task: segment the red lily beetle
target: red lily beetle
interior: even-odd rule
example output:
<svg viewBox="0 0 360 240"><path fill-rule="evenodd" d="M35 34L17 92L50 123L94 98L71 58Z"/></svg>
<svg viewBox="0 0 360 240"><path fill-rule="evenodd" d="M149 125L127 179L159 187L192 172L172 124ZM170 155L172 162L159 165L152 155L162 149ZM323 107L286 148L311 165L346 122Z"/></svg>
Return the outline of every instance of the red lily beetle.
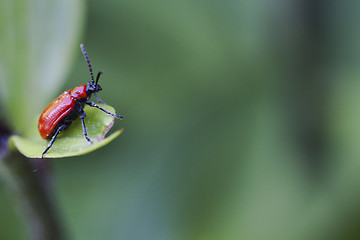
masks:
<svg viewBox="0 0 360 240"><path fill-rule="evenodd" d="M79 115L82 123L84 138L90 143L92 143L91 139L87 136L87 132L84 120L86 116L84 109L85 104L97 108L114 117L122 119L122 116L112 113L90 101L89 101L92 94L95 96L98 102L104 104L104 102L95 94L103 89L101 87L98 83L99 78L102 72L98 72L96 80L95 82L94 79L91 64L83 44L81 44L80 47L87 62L91 76L91 80L86 85L84 84L64 92L47 106L42 113L39 119L38 126L39 133L43 139L51 139L49 144L42 154L42 159L49 149L50 149L59 133L69 127L73 120L75 120Z"/></svg>

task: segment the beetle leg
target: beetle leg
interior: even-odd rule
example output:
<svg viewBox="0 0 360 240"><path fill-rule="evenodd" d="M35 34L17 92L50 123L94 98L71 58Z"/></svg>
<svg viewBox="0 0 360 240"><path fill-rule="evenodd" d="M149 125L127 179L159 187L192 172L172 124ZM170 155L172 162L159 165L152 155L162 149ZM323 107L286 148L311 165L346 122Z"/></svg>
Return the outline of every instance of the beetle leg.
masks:
<svg viewBox="0 0 360 240"><path fill-rule="evenodd" d="M80 114L80 118L82 123L83 131L84 136L86 140L90 143L92 143L92 140L87 136L87 132L84 120L86 116L86 113L83 111L81 111Z"/></svg>
<svg viewBox="0 0 360 240"><path fill-rule="evenodd" d="M95 107L112 116L116 118L118 118L122 119L122 116L117 114L112 113L105 109L95 104L94 102L86 101L86 105L87 104L91 107Z"/></svg>
<svg viewBox="0 0 360 240"><path fill-rule="evenodd" d="M69 125L70 124L63 124L65 125L61 125L57 130L51 140L48 146L42 154L42 157L40 158L44 158L44 156L52 146L57 136L62 130L66 129Z"/></svg>
<svg viewBox="0 0 360 240"><path fill-rule="evenodd" d="M98 103L102 104L107 105L105 102L100 99L96 93L93 93L93 95L94 95L98 102Z"/></svg>

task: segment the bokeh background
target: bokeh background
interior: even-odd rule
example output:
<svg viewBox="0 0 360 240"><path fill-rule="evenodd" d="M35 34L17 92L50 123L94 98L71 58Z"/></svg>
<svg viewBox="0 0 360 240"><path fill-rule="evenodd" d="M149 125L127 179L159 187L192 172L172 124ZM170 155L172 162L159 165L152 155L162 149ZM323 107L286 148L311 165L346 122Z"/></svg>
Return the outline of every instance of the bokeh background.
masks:
<svg viewBox="0 0 360 240"><path fill-rule="evenodd" d="M229 240L360 239L360 50L360 1L310 0L175 0L169 1L143 0L63 1L75 5L71 13L57 5L56 1L43 5L41 0L24 1L16 0L13 12L0 11L0 16L21 15L25 3L35 11L37 27L57 28L57 36L45 33L39 35L33 25L28 31L34 42L45 40L56 44L47 44L41 57L49 63L59 60L59 68L49 73L48 82L31 89L39 95L28 115L40 112L48 102L63 91L89 81L88 69L78 46L84 42L95 71L104 71L101 81L103 90L99 95L125 117L123 121L116 121L114 129L125 128L124 133L109 145L84 156L50 160L54 179L52 185L60 213L71 239L192 240ZM0 239L26 239L26 233L11 200L2 187L0 193ZM30 40L21 34L12 34L14 46L20 46ZM62 56L46 54L61 44L67 43ZM2 21L0 27L16 28L16 23ZM1 0L0 7L9 7L11 1ZM3 83L0 93L6 96L7 90ZM44 64L42 69L33 70L47 73L48 69ZM45 19L56 16L58 20L54 23ZM19 97L11 100L23 104ZM0 113L0 118L6 121L7 117ZM51 15L45 8L52 8Z"/></svg>

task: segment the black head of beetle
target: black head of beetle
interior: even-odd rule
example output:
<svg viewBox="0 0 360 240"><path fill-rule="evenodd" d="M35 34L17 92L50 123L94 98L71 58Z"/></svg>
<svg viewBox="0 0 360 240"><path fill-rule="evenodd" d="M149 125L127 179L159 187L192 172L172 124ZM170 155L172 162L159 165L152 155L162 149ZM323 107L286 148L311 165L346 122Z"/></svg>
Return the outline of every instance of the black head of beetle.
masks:
<svg viewBox="0 0 360 240"><path fill-rule="evenodd" d="M98 81L102 72L99 72L96 79L96 82L92 81L94 80L88 82L86 87L86 91L89 98L93 92L94 93L98 92L102 90L101 86L98 83Z"/></svg>

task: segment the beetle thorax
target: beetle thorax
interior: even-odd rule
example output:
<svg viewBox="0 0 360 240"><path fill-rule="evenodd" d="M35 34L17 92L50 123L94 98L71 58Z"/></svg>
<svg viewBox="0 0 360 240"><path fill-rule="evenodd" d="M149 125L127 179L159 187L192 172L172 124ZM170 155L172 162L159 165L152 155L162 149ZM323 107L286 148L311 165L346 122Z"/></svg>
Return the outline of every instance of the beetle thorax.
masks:
<svg viewBox="0 0 360 240"><path fill-rule="evenodd" d="M75 88L71 91L71 95L74 99L78 100L82 99L87 98L87 96L86 85L82 84L84 85L81 85Z"/></svg>

